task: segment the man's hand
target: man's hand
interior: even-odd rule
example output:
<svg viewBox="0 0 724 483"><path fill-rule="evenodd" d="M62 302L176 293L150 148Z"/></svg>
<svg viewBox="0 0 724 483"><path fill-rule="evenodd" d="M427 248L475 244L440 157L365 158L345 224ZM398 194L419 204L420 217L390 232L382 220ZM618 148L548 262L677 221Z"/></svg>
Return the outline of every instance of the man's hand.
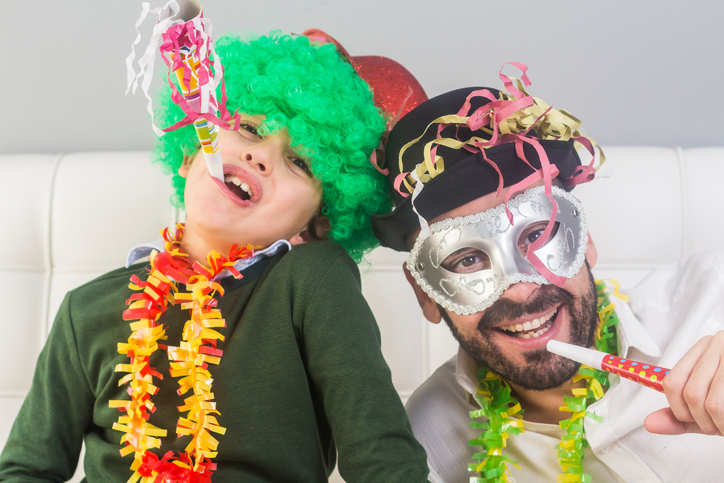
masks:
<svg viewBox="0 0 724 483"><path fill-rule="evenodd" d="M702 338L694 345L663 379L662 383L670 408L665 408L654 412L647 417L644 425L649 432L663 434L702 433L712 435L724 435L724 330L713 335Z"/></svg>

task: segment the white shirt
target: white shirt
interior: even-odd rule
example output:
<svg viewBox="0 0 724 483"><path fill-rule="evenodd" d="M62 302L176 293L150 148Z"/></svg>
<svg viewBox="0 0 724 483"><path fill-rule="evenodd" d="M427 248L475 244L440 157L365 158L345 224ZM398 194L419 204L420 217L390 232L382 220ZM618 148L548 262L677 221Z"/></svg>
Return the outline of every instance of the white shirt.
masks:
<svg viewBox="0 0 724 483"><path fill-rule="evenodd" d="M583 460L584 472L591 475L593 482L724 482L724 437L691 434L674 436L654 435L643 428L644 418L654 410L668 406L664 394L610 374L611 386L603 398L590 406L589 410L604 418L601 424L588 417L584 423L589 444ZM629 304L610 294L619 318L618 334L619 354L631 359L671 368L698 339L724 329L724 250L702 254L655 270L634 289L622 291L630 297ZM427 451L431 483L467 483L473 475L467 471L467 465L474 462L473 453L481 448L468 445L468 440L479 436L480 430L470 428L469 412L480 407L471 394L476 389L478 365L462 348L456 356L440 367L408 400L407 409L415 435ZM524 434L510 436L506 450L511 459L520 462L521 470L509 465L514 482L554 482L561 472L555 447L564 431L556 425L526 422Z"/></svg>
<svg viewBox="0 0 724 483"><path fill-rule="evenodd" d="M238 260L233 267L240 272L262 259L271 257L284 248L291 250L292 246L287 240L281 239L264 249L260 250L256 250L253 257ZM134 246L127 255L126 262L126 268L140 260L149 257L153 250L160 252L165 251L165 240L162 238L153 241ZM232 275L228 270L224 270L217 275L211 280L220 280Z"/></svg>

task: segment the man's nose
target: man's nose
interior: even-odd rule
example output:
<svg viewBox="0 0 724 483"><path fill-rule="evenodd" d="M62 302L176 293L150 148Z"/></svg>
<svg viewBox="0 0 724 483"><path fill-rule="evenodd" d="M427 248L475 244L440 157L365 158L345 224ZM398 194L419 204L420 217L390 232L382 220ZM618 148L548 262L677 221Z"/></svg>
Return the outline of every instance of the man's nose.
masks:
<svg viewBox="0 0 724 483"><path fill-rule="evenodd" d="M512 285L504 291L501 297L519 303L524 303L533 298L540 287L540 284L519 282Z"/></svg>

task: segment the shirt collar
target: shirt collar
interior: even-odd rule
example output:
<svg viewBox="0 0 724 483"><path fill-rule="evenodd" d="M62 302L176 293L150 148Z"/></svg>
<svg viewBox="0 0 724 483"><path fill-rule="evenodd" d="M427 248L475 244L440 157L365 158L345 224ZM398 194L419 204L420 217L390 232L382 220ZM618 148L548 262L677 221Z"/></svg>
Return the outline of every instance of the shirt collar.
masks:
<svg viewBox="0 0 724 483"><path fill-rule="evenodd" d="M614 294L612 288L609 297L610 301L615 304L615 312L619 319L617 330L619 353L622 357L627 357L634 349L645 355L655 358L661 358L662 352L649 333L642 325L633 313L628 303Z"/></svg>
<svg viewBox="0 0 724 483"><path fill-rule="evenodd" d="M477 389L479 365L462 347L459 347L456 359L456 363L455 378L459 385L464 388L468 394L475 394L476 388Z"/></svg>
<svg viewBox="0 0 724 483"><path fill-rule="evenodd" d="M650 335L634 315L628 303L614 294L613 288L609 286L609 300L615 304L615 312L619 319L617 330L619 354L626 358L634 349L653 358L659 358L662 353ZM455 378L458 384L470 394L474 394L477 388L479 365L463 348L459 346L456 358L456 365Z"/></svg>
<svg viewBox="0 0 724 483"><path fill-rule="evenodd" d="M281 239L264 249L255 251L254 257L238 260L235 264L235 269L240 272L262 259L271 257L278 253L281 249L291 250L292 246L287 240ZM132 248L129 252L126 258L126 268L140 260L149 257L153 249L160 252L165 249L165 243L162 238L156 240L138 245ZM232 275L228 270L224 270L217 275L213 280L219 280Z"/></svg>

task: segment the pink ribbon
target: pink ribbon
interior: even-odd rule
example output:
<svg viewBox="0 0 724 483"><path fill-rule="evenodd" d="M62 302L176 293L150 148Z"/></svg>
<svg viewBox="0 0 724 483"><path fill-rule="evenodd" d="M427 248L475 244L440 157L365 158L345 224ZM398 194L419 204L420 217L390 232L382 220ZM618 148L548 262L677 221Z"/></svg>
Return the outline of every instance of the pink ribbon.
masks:
<svg viewBox="0 0 724 483"><path fill-rule="evenodd" d="M505 62L499 72L499 78L503 81L505 89L515 97L520 98L526 95L514 86L512 80L501 72L506 65L510 65L519 69L522 72L521 79L527 87L531 85L531 83L527 75L528 67L524 64L517 62Z"/></svg>
<svg viewBox="0 0 724 483"><path fill-rule="evenodd" d="M191 105L171 80L170 73L180 68L184 69L183 80L187 86L191 77L191 73L189 69L184 68L183 58L181 51L181 46L200 52L206 47L203 36L197 30L192 20L180 25L173 25L162 35L163 41L159 49L168 68L167 81L172 91L172 100L181 108L185 115L180 121L162 130L166 133L196 122L200 118L204 118L209 122L227 130L238 130L240 125L240 116L237 111L232 116L226 107L227 97L223 75L223 66L219 63L221 70L221 103L216 102L212 97L209 101L209 112L201 113ZM199 90L210 83L210 69L208 56L201 60L197 73ZM173 52L173 63L165 54ZM213 114L218 110L220 115Z"/></svg>

